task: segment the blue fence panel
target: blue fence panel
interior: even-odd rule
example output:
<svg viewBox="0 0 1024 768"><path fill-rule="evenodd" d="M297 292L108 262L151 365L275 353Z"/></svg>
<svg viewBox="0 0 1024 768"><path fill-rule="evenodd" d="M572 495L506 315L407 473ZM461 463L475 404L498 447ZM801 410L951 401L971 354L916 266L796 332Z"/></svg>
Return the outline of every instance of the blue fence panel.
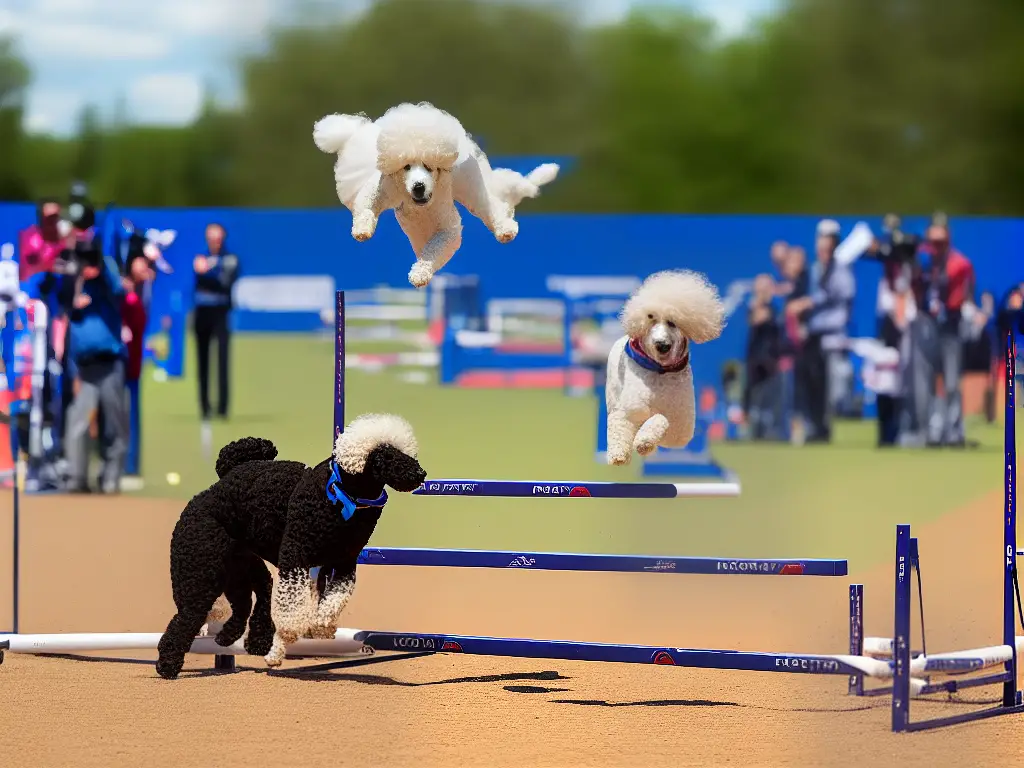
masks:
<svg viewBox="0 0 1024 768"><path fill-rule="evenodd" d="M804 246L812 260L817 216L570 215L529 213L529 201L519 210L520 234L512 244L500 245L479 221L464 212L463 246L442 273L480 276L481 299L547 297L547 275L647 275L661 269L685 267L703 271L725 292L730 284L770 270L769 248L778 239ZM131 219L139 228L177 229L178 238L166 255L176 272L159 278L154 291L151 328L171 310L173 293L177 291L191 308L192 258L204 248L204 225L215 220L227 226L229 247L241 257L243 277L327 276L341 289L363 289L381 285L404 287L414 254L391 213L385 213L373 239L362 244L350 237L351 215L340 206L315 210L179 209L117 209L114 214ZM980 289L1001 292L1013 281L1024 280L1024 220L968 217L951 219L954 243L974 261ZM695 368L715 380L725 361L742 356L748 329L742 306L731 319L721 341L694 349ZM853 327L855 334L872 335L875 330L874 309L880 266L862 261L855 268L858 284ZM306 331L321 325L314 312L239 312L240 328L264 331ZM0 205L0 241L16 241L17 231L35 220L32 205ZM520 158L516 168L526 171L545 158ZM928 221L909 217L904 227L921 232ZM862 217L839 217L845 233ZM863 217L875 231L880 231L881 217Z"/></svg>

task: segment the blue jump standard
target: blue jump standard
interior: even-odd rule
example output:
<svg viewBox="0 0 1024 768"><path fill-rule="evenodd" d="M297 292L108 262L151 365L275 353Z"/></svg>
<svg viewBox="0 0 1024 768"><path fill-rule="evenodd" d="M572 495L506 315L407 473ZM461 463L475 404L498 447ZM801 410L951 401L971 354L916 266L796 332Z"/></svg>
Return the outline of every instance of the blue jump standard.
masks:
<svg viewBox="0 0 1024 768"><path fill-rule="evenodd" d="M680 490L690 484L656 483L626 483L579 481L488 480L468 479L428 480L412 493L417 495L537 498L597 498L640 499L673 498L688 495L738 495L738 488L735 484L723 483L711 483L701 484L703 494L688 494Z"/></svg>
<svg viewBox="0 0 1024 768"><path fill-rule="evenodd" d="M365 631L356 634L354 639L378 651L460 653L491 656L624 663L652 664L695 668L814 674L850 675L857 670L833 656L670 648L656 646L623 645L581 642L445 635Z"/></svg>
<svg viewBox="0 0 1024 768"><path fill-rule="evenodd" d="M701 574L708 575L776 575L847 576L848 565L846 560L684 557L601 554L586 554L476 550L397 548L365 548L359 556L358 564L381 565L491 568L601 572Z"/></svg>

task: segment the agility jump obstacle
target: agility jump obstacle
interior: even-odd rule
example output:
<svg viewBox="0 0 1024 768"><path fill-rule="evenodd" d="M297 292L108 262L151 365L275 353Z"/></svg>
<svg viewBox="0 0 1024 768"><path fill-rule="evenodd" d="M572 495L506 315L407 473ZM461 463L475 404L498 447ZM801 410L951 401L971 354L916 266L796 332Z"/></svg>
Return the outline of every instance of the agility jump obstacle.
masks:
<svg viewBox="0 0 1024 768"><path fill-rule="evenodd" d="M935 654L927 652L919 546L916 538L910 537L910 525L897 525L894 606L894 637L865 637L863 623L863 585L850 586L850 655L887 661L892 667L892 685L879 688L865 688L864 673L852 674L848 684L851 695L864 696L892 695L892 729L897 732L918 731L1004 715L1024 712L1024 698L1017 686L1017 658L1024 650L1024 636L1016 636L1018 615L1024 628L1016 560L1021 553L1016 544L1016 459L1015 414L1016 352L1013 331L1005 338L1004 489L1003 541L1002 555L1003 569L1002 643L994 646ZM938 693L952 694L962 690L993 684L1002 684L1002 699L998 706L950 716L915 722L910 719L911 698ZM911 637L913 590L911 581L916 577L921 630L920 651L912 650ZM1003 667L1002 671L977 675L994 667ZM932 680L932 675L948 676L953 679Z"/></svg>

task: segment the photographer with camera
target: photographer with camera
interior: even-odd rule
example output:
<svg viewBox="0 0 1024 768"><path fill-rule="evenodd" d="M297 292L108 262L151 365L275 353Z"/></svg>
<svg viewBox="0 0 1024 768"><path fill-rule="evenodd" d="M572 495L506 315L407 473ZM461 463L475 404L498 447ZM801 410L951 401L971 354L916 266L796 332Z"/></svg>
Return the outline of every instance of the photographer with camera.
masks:
<svg viewBox="0 0 1024 768"><path fill-rule="evenodd" d="M65 435L65 453L69 468L68 492L89 492L88 479L90 423L97 408L102 410L104 458L100 490L105 493L118 493L129 437L129 424L125 392L125 347L122 337L122 304L124 289L120 273L113 259L104 255L95 228L95 210L82 191L74 190L68 210L72 230L68 249L62 254L61 275L61 293L69 318L69 327L65 374L73 378L73 398L67 412Z"/></svg>

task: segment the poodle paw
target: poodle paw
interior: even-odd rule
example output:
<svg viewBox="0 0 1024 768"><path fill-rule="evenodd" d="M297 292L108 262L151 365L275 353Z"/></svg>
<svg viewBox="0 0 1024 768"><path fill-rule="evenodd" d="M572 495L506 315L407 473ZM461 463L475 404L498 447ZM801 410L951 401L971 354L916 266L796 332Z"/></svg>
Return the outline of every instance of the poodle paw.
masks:
<svg viewBox="0 0 1024 768"><path fill-rule="evenodd" d="M227 647L232 645L240 639L245 634L245 624L241 622L241 626L237 626L229 622L224 625L220 631L215 637L215 642L222 647Z"/></svg>
<svg viewBox="0 0 1024 768"><path fill-rule="evenodd" d="M375 222L372 215L361 215L354 218L351 233L353 238L359 242L364 242L373 236L375 229Z"/></svg>
<svg viewBox="0 0 1024 768"><path fill-rule="evenodd" d="M642 456L646 456L654 452L658 446L656 443L649 441L640 441L636 444L635 448L638 454Z"/></svg>
<svg viewBox="0 0 1024 768"><path fill-rule="evenodd" d="M156 671L163 679L176 679L182 668L184 661L176 662L168 661L161 658L156 662Z"/></svg>
<svg viewBox="0 0 1024 768"><path fill-rule="evenodd" d="M408 277L410 284L417 288L422 288L429 284L432 278L434 273L432 268L424 262L417 262L410 270Z"/></svg>
<svg viewBox="0 0 1024 768"><path fill-rule="evenodd" d="M271 651L273 644L273 638L272 634L262 635L253 635L251 630L245 641L244 646L249 655L266 657Z"/></svg>
<svg viewBox="0 0 1024 768"><path fill-rule="evenodd" d="M631 455L629 452L609 451L607 453L607 462L609 465L620 466L629 464L631 460Z"/></svg>
<svg viewBox="0 0 1024 768"><path fill-rule="evenodd" d="M298 635L296 632L278 631L273 638L271 650L264 656L266 664L270 667L277 667L281 665L287 653L287 647L298 639Z"/></svg>
<svg viewBox="0 0 1024 768"><path fill-rule="evenodd" d="M501 243L506 244L514 240L518 233L519 227L518 223L514 220L509 220L508 222L496 225L494 232L496 239Z"/></svg>

